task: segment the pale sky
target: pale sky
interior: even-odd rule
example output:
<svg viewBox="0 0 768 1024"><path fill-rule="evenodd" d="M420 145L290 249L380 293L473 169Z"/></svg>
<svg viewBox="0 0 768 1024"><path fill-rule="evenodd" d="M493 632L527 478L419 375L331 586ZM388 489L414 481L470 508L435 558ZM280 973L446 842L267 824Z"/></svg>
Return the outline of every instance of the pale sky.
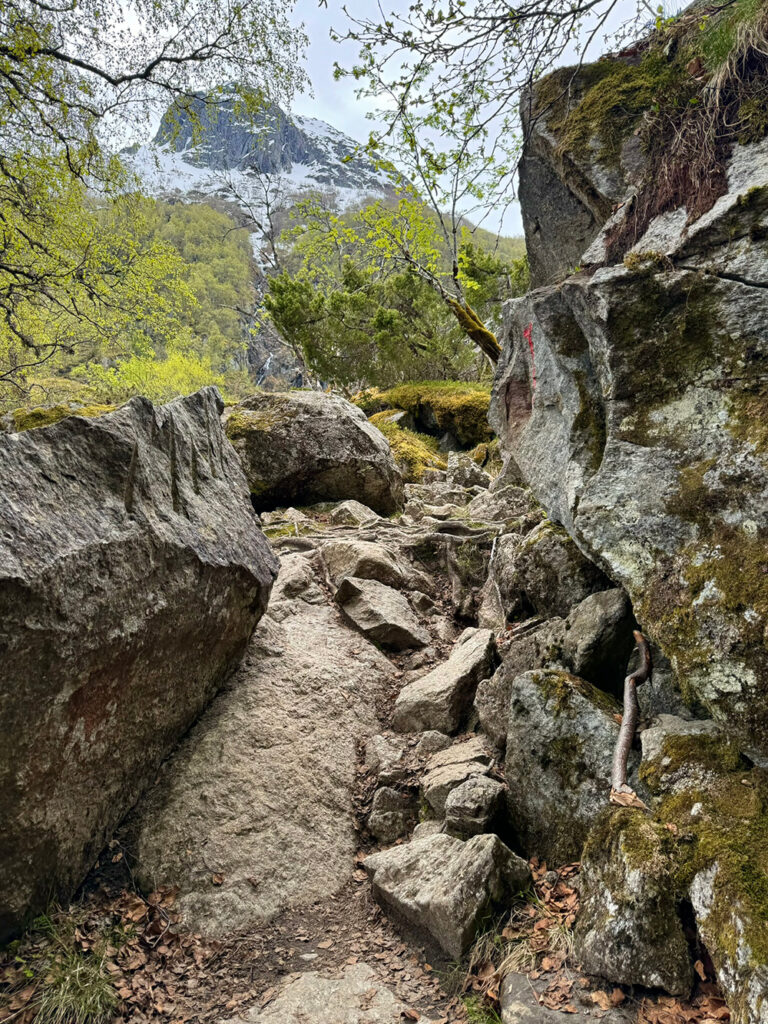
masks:
<svg viewBox="0 0 768 1024"><path fill-rule="evenodd" d="M365 114L374 107L370 102L366 104L355 97L355 83L348 79L335 81L333 77L333 65L336 60L343 66L351 66L355 61L357 50L354 44L338 44L331 41L329 34L331 26L341 32L347 22L342 10L343 0L328 0L327 7L319 7L317 0L297 0L293 19L297 24L303 22L309 38L307 69L312 82L314 94L297 95L293 105L294 112L301 115L315 117L325 121L359 141L366 139L372 127ZM516 204L507 213L503 224L498 224L498 218L490 217L483 225L492 230L500 229L507 235L523 234L519 209ZM620 0L616 10L606 24L604 35L612 35L636 10L636 0ZM378 7L376 0L348 0L347 6L361 14L370 12L370 17L375 17ZM382 7L387 11L407 10L411 0L382 0ZM575 50L562 63L572 63L576 58ZM597 46L592 53L593 58L599 54Z"/></svg>

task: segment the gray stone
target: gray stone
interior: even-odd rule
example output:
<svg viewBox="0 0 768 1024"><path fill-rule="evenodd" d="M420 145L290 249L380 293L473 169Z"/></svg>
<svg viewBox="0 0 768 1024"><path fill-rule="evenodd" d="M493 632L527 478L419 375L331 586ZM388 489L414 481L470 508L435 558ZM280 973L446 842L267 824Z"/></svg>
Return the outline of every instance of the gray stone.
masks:
<svg viewBox="0 0 768 1024"><path fill-rule="evenodd" d="M476 836L466 842L441 834L370 855L363 864L372 882L373 893L378 902L421 933L426 933L451 957L460 958L473 940L481 921L491 909L506 902L530 882L530 872L527 864L513 853L495 835Z"/></svg>
<svg viewBox="0 0 768 1024"><path fill-rule="evenodd" d="M579 882L581 905L575 936L576 956L585 972L602 976L614 983L664 989L674 995L689 996L693 980L693 972L687 943L677 911L677 895L670 862L664 853L665 827L649 821L640 810L627 808L607 812L587 842L583 852Z"/></svg>
<svg viewBox="0 0 768 1024"><path fill-rule="evenodd" d="M444 822L434 819L428 819L418 823L414 829L412 836L413 840L424 839L441 833L444 829Z"/></svg>
<svg viewBox="0 0 768 1024"><path fill-rule="evenodd" d="M523 538L513 535L502 536L497 543L490 571L497 584L502 604L507 620L522 619L535 614L546 618L567 616L574 607L592 593L609 588L611 584L602 572L584 556L564 529L551 521L545 521L535 527Z"/></svg>
<svg viewBox="0 0 768 1024"><path fill-rule="evenodd" d="M428 730L423 733L416 746L416 753L421 756L431 755L447 748L451 746L453 741L450 736L435 730Z"/></svg>
<svg viewBox="0 0 768 1024"><path fill-rule="evenodd" d="M479 486L483 488L489 488L491 481L490 475L485 471L467 455L455 452L449 454L446 478L452 488L469 488L473 486Z"/></svg>
<svg viewBox="0 0 768 1024"><path fill-rule="evenodd" d="M550 517L565 525L582 550L628 592L639 621L672 663L684 692L751 747L768 754L768 703L762 699L762 681L768 671L768 650L761 640L768 624L768 574L762 571L768 528L768 472L764 456L764 386L758 369L768 353L768 302L762 282L768 277L768 199L768 140L748 146L735 145L727 166L727 189L710 210L690 223L684 208L656 218L627 261L568 279L558 288L539 288L505 305L502 353L492 393L490 421ZM528 325L535 353L536 383L533 389Z"/></svg>
<svg viewBox="0 0 768 1024"><path fill-rule="evenodd" d="M257 930L277 914L331 896L351 880L358 843L353 798L358 782L358 745L381 730L376 701L395 683L395 668L382 653L342 622L330 601L320 606L294 599L288 616L277 623L269 609L254 634L243 666L159 771L157 784L139 804L128 826L126 839L138 879L148 890L157 885L178 886L180 911L186 928L209 935L224 936ZM220 886L211 883L214 874L223 876Z"/></svg>
<svg viewBox="0 0 768 1024"><path fill-rule="evenodd" d="M445 815L446 802L450 793L471 778L488 775L493 760L479 737L465 742L457 744L432 756L427 763L421 785L424 798L434 814L441 818Z"/></svg>
<svg viewBox="0 0 768 1024"><path fill-rule="evenodd" d="M620 587L587 596L571 613L566 621L562 655L565 664L574 674L588 680L599 688L619 695L623 693L623 684L630 655L635 645L633 630L637 626L627 594Z"/></svg>
<svg viewBox="0 0 768 1024"><path fill-rule="evenodd" d="M503 784L486 776L472 776L449 793L445 802L445 826L448 833L463 839L479 834L491 831L502 804L502 798L505 788Z"/></svg>
<svg viewBox="0 0 768 1024"><path fill-rule="evenodd" d="M387 648L399 650L425 646L429 641L429 634L421 627L406 598L396 590L374 580L359 579L352 577L343 577L335 598L345 616L363 635Z"/></svg>
<svg viewBox="0 0 768 1024"><path fill-rule="evenodd" d="M540 517L544 514L530 490L511 485L492 491L485 491L472 499L467 506L467 515L472 521L491 522L507 522L513 520L526 520L530 517Z"/></svg>
<svg viewBox="0 0 768 1024"><path fill-rule="evenodd" d="M547 974L540 978L532 978L530 974L511 972L506 974L501 985L500 998L501 1020L503 1024L562 1024L563 1015L560 1010L551 1009L538 1002L539 995L551 982L551 975ZM618 1007L607 1011L600 1010L590 998L590 990L581 990L575 986L570 1001L582 1017L599 1019L605 1024L633 1024L637 1016L636 1007L634 1013Z"/></svg>
<svg viewBox="0 0 768 1024"><path fill-rule="evenodd" d="M448 660L421 678L407 684L401 691L396 701L393 717L394 728L403 732L415 732L431 729L451 734L458 730L470 709L477 685L481 679L487 677L493 669L497 660L495 641L490 630L479 630L466 642L455 646Z"/></svg>
<svg viewBox="0 0 768 1024"><path fill-rule="evenodd" d="M330 540L324 543L321 550L332 582L337 586L345 576L374 580L396 588L402 588L406 582L406 569L389 549L380 543L347 538Z"/></svg>
<svg viewBox="0 0 768 1024"><path fill-rule="evenodd" d="M527 854L539 854L552 865L578 860L589 830L608 804L613 753L620 728L616 718L620 710L615 701L586 682L559 670L530 671L516 678L511 686L505 768L510 814ZM638 759L632 754L630 764L634 768Z"/></svg>
<svg viewBox="0 0 768 1024"><path fill-rule="evenodd" d="M334 525L342 525L361 526L365 524L369 524L379 518L376 512L360 502L350 499L337 505L329 514L329 520Z"/></svg>
<svg viewBox="0 0 768 1024"><path fill-rule="evenodd" d="M538 624L533 620L532 627L514 637L504 653L502 663L491 677L480 682L475 697L474 705L482 729L494 746L503 750L506 744L509 706L512 685L517 676L535 668L562 667L562 651L565 634L565 621L559 617Z"/></svg>
<svg viewBox="0 0 768 1024"><path fill-rule="evenodd" d="M48 427L0 436L0 726L4 738L0 764L0 815L3 835L0 862L0 942L54 898L65 902L84 877L109 835L154 777L158 767L239 664L254 626L266 607L277 564L253 514L243 473L220 427L221 398L213 387L161 407L136 397L116 411L96 418L70 417Z"/></svg>
<svg viewBox="0 0 768 1024"><path fill-rule="evenodd" d="M416 808L413 797L392 788L384 786L375 792L367 823L370 831L380 843L392 843L408 833L416 817Z"/></svg>
<svg viewBox="0 0 768 1024"><path fill-rule="evenodd" d="M403 736L387 736L378 734L369 738L365 745L365 753L364 764L372 771L378 773L393 766L401 760L406 748L406 744Z"/></svg>
<svg viewBox="0 0 768 1024"><path fill-rule="evenodd" d="M316 502L355 499L382 515L389 515L399 510L403 502L403 483L388 444L382 434L368 422L363 412L339 396L309 391L295 391L283 393L257 393L226 412L226 431L240 458L258 511L292 503L309 504Z"/></svg>
<svg viewBox="0 0 768 1024"><path fill-rule="evenodd" d="M316 972L308 972L286 979L282 984L278 993L263 1007L255 1006L223 1024L401 1024L408 1006L383 984L373 968L365 963L344 966L340 976L331 978ZM421 1024L433 1024L427 1017L419 1016Z"/></svg>

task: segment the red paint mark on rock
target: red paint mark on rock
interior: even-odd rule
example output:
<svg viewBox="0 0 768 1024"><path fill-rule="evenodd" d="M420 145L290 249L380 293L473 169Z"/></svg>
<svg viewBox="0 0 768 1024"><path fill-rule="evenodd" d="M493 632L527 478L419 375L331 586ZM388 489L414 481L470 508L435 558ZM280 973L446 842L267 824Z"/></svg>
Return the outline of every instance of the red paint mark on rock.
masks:
<svg viewBox="0 0 768 1024"><path fill-rule="evenodd" d="M533 326L530 322L523 332L524 339L527 341L531 357L532 389L531 404L532 406L535 395L535 391L537 384L535 364L535 357L532 330Z"/></svg>

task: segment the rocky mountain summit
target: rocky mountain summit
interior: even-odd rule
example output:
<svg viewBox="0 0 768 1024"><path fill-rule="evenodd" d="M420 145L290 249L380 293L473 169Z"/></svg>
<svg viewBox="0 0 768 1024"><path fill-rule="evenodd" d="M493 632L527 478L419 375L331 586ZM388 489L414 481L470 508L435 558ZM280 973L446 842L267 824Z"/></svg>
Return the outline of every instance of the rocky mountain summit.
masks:
<svg viewBox="0 0 768 1024"><path fill-rule="evenodd" d="M196 201L217 198L250 204L258 210L264 205L266 191L278 188L285 202L313 190L332 194L342 208L352 203L388 194L387 180L359 150L358 142L320 119L288 114L273 104L255 112L242 110L235 96L226 92L215 98L198 93L184 109L172 108L164 116L154 140L129 151L125 157L149 194L162 198L178 198Z"/></svg>

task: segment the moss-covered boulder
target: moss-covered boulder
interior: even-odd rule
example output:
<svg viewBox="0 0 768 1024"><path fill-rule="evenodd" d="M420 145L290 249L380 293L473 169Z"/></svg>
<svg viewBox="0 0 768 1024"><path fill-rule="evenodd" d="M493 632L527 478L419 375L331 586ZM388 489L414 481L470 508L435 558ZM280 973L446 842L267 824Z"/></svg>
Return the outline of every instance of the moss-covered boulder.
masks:
<svg viewBox="0 0 768 1024"><path fill-rule="evenodd" d="M542 855L550 864L560 864L579 859L584 842L598 817L608 805L612 757L619 731L619 706L613 699L587 682L561 670L545 669L527 672L515 678L510 687L505 768L511 822L518 831L525 853ZM629 767L637 766L634 757Z"/></svg>
<svg viewBox="0 0 768 1024"><path fill-rule="evenodd" d="M663 977L678 959L679 914L684 907L695 922L698 941L708 953L736 1024L762 1024L768 1012L768 772L752 765L735 744L715 723L662 716L643 735L643 759L639 773L650 795L651 813L625 808L597 822L585 847L581 888L584 908L577 930L577 946L586 967L619 983L638 981L636 966L640 962L647 977ZM671 991L674 975L661 983ZM617 944L627 955L615 956Z"/></svg>
<svg viewBox="0 0 768 1024"><path fill-rule="evenodd" d="M60 404L32 407L18 407L0 418L0 425L9 432L21 432L51 425L71 416L79 416L89 418L97 417L114 410L117 406L108 404L84 404L74 402L67 404Z"/></svg>
<svg viewBox="0 0 768 1024"><path fill-rule="evenodd" d="M687 942L677 908L677 896L672 864L665 850L669 833L637 809L609 809L592 831L583 851L579 883L581 906L575 937L576 956L585 971L616 983L663 989L674 995L687 997L692 987L693 971Z"/></svg>
<svg viewBox="0 0 768 1024"><path fill-rule="evenodd" d="M439 452L438 440L428 435L415 432L402 424L402 418L407 414L393 410L386 410L371 415L369 422L383 434L389 445L398 468L405 483L419 483L428 469L445 470L447 465L445 458Z"/></svg>
<svg viewBox="0 0 768 1024"><path fill-rule="evenodd" d="M369 415L388 410L401 410L408 413L410 425L418 432L440 438L444 449L473 448L494 438L488 423L490 392L488 385L467 382L437 381L433 382L416 382L399 385L387 390L370 389L355 396L355 403Z"/></svg>
<svg viewBox="0 0 768 1024"><path fill-rule="evenodd" d="M403 506L403 482L389 446L379 430L370 425L360 410L340 397L311 391L257 393L225 413L226 432L239 456L247 478L254 506L259 512L284 505L355 499L382 515L391 515Z"/></svg>
<svg viewBox="0 0 768 1024"><path fill-rule="evenodd" d="M766 430L768 338L768 139L743 145L735 141L719 166L719 195L703 213L696 194L652 219L623 259L612 255L610 225L596 242L588 261L593 270L568 277L559 287L541 287L506 305L503 349L494 384L489 420L550 517L565 526L580 548L629 593L638 622L671 662L689 707L705 711L763 754L768 754L768 703L763 682L768 674L768 439ZM555 149L574 124L551 124ZM600 187L598 160L584 184ZM640 217L629 196L621 217Z"/></svg>
<svg viewBox="0 0 768 1024"><path fill-rule="evenodd" d="M266 607L277 565L250 506L244 475L219 423L223 402L213 387L161 407L136 397L117 411L94 418L68 416L50 426L0 436L0 777L0 942L52 900L68 900L119 822L154 777L158 767L239 664L254 626Z"/></svg>

